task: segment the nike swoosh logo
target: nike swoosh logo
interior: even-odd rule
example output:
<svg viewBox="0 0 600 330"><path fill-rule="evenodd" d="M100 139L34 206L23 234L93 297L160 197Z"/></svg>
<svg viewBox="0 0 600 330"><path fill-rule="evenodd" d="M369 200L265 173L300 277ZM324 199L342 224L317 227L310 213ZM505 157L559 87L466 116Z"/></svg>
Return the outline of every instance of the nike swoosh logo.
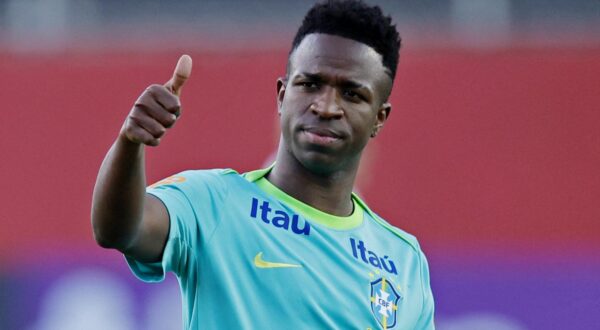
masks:
<svg viewBox="0 0 600 330"><path fill-rule="evenodd" d="M260 252L255 256L254 261L254 265L258 268L299 268L303 266L296 264L294 264L269 262L262 259L262 252Z"/></svg>

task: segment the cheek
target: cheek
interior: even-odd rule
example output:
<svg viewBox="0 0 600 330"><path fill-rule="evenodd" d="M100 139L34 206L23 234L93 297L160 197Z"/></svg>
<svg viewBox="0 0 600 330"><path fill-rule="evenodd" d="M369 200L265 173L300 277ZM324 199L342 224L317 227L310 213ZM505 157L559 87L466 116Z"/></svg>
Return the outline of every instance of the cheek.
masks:
<svg viewBox="0 0 600 330"><path fill-rule="evenodd" d="M281 133L286 137L289 137L290 133L292 130L292 117L290 114L291 111L287 108L284 107L280 113L279 114L279 121Z"/></svg>
<svg viewBox="0 0 600 330"><path fill-rule="evenodd" d="M293 125L294 121L303 114L303 109L305 109L304 103L306 103L306 99L296 97L295 99L294 95L287 96L279 110L279 115L281 119L281 123L283 128L283 125Z"/></svg>
<svg viewBox="0 0 600 330"><path fill-rule="evenodd" d="M372 131L376 121L376 117L370 109L362 109L355 112L351 119L355 133L362 135L368 134L369 136Z"/></svg>

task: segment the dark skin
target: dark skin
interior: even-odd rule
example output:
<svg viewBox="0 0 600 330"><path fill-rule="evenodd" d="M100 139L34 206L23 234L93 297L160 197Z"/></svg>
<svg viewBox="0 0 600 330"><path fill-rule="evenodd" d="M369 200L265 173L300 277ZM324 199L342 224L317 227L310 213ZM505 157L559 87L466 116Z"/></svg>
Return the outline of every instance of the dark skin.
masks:
<svg viewBox="0 0 600 330"><path fill-rule="evenodd" d="M306 36L291 56L287 78L277 80L277 96L282 133L275 166L266 178L291 196L327 213L344 216L352 213L351 195L362 151L371 137L377 135L388 117L391 107L386 101L391 89L392 81L382 64L380 55L367 45L345 38L323 34L311 34ZM145 193L144 146L158 146L165 132L174 125L181 110L179 95L181 88L191 72L191 58L183 56L176 69L173 78L164 85L152 85L143 92L129 114L117 139L103 161L94 190L92 209L92 223L96 240L102 247L113 248L141 261L151 262L160 260L168 237L169 221L167 210L157 198Z"/></svg>
<svg viewBox="0 0 600 330"><path fill-rule="evenodd" d="M286 193L318 209L333 215L346 216L352 213L351 195L362 152L368 141L380 131L389 115L392 106L386 101L392 86L392 82L381 62L381 55L365 44L337 36L322 34L312 34L306 36L290 58L288 77L278 80L278 102L282 133L275 166L267 178Z"/></svg>
<svg viewBox="0 0 600 330"><path fill-rule="evenodd" d="M145 193L146 181L145 175L144 146L158 146L162 137L175 123L181 112L179 96L183 85L191 73L192 61L189 56L183 55L178 62L172 78L163 85L151 85L140 95L127 117L116 140L107 154L101 166L94 189L91 216L95 240L103 247L116 249L141 261L152 262L160 259L168 236L169 220L167 211L163 204L155 197Z"/></svg>

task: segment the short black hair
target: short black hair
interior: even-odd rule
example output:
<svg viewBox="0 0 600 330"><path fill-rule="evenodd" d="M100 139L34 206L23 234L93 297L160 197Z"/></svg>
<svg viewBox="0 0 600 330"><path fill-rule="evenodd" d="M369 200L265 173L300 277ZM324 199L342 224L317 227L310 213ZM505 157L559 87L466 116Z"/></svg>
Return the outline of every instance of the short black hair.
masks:
<svg viewBox="0 0 600 330"><path fill-rule="evenodd" d="M398 63L401 40L395 25L392 25L390 16L384 16L379 6L370 6L359 0L340 1L336 0L328 0L314 5L307 13L293 40L290 56L307 34L320 33L334 35L354 40L365 44L371 47L382 56L382 63L391 79L394 80Z"/></svg>

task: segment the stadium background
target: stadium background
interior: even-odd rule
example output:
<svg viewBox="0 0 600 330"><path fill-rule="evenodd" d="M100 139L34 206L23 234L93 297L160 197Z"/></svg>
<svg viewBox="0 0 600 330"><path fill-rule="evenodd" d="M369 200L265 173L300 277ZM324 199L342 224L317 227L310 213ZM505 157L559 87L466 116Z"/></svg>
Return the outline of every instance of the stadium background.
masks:
<svg viewBox="0 0 600 330"><path fill-rule="evenodd" d="M397 80L391 99L394 109L384 131L369 148L359 190L372 207L394 224L418 236L430 260L438 329L597 329L600 325L600 70L600 3L596 1L427 0L423 1L373 1L392 14L404 40ZM189 53L194 58L194 71L183 92L184 115L159 148L148 150L147 174L151 182L187 168L233 167L240 172L257 168L265 163L276 146L275 79L284 72L286 56L293 33L312 1L149 1L1 0L0 5L0 67L2 114L0 137L0 329L180 329L180 299L176 282L171 276L163 285L148 285L133 278L120 254L97 247L93 241L89 218L91 194L98 167L137 95L149 84L167 80L180 53Z"/></svg>

